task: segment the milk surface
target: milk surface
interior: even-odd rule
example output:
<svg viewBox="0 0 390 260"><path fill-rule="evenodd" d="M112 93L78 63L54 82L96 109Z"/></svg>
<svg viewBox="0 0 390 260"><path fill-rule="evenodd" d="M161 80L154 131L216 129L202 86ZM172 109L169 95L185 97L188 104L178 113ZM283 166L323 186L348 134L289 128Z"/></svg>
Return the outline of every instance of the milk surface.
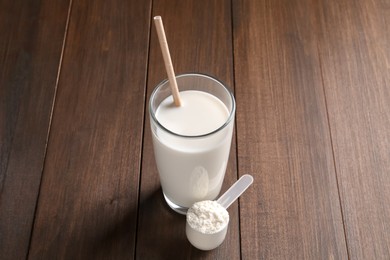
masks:
<svg viewBox="0 0 390 260"><path fill-rule="evenodd" d="M233 124L233 120L225 127L210 135L206 135L216 130L225 124L229 116L229 112L225 105L217 98L209 93L193 90L179 92L183 106L174 107L172 96L165 99L158 107L155 114L157 119L167 130L183 136L174 135L158 127L152 131L153 135L154 150L161 183L165 196L172 202L183 207L191 207L193 203L202 200L213 200L218 196L223 180L229 155Z"/></svg>
<svg viewBox="0 0 390 260"><path fill-rule="evenodd" d="M171 97L166 98L159 106L156 112L156 117L161 124L169 130L177 134L188 136L192 136L208 134L222 126L226 121L229 115L229 112L224 104L216 97L208 93L194 90L180 92L180 96L183 104L179 107L175 106Z"/></svg>

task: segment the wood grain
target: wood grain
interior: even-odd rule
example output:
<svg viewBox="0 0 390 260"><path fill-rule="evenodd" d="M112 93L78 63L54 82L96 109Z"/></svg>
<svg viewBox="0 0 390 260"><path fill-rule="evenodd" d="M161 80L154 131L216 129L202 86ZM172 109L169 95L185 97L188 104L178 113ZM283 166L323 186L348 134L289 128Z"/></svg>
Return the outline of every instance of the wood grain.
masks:
<svg viewBox="0 0 390 260"><path fill-rule="evenodd" d="M238 1L222 0L204 1L182 0L114 1L49 0L0 0L0 259L7 259L271 259L390 259L390 4L388 0L245 0ZM147 102L154 87L167 76L152 19L154 15L162 15L176 73L199 72L213 75L235 90L237 103L236 126L223 192L241 175L248 173L254 176L255 182L229 210L231 220L226 240L218 249L204 253L191 246L185 236L185 218L173 212L164 202L153 154Z"/></svg>
<svg viewBox="0 0 390 260"><path fill-rule="evenodd" d="M188 72L199 72L212 75L225 82L232 90L233 84L232 42L231 25L231 8L230 1L178 1L155 1L153 7L153 16L161 15L163 20L174 68L177 74ZM240 257L238 210L237 202L229 208L230 220L229 229L226 240L220 247L213 251L205 252L196 249L188 242L185 233L185 217L174 212L167 206L162 194L157 170L154 159L149 119L147 114L145 128L141 180L140 205L136 254L136 259L187 259L191 258L208 259L236 259ZM148 97L155 86L166 77L162 55L158 43L156 32L153 27L151 34L151 42L148 78ZM235 144L233 140L231 152L222 192L237 179Z"/></svg>
<svg viewBox="0 0 390 260"><path fill-rule="evenodd" d="M57 72L59 68L69 2L68 0L42 1L0 1L0 133L0 259L24 259L27 254L44 161L51 114L56 85Z"/></svg>
<svg viewBox="0 0 390 260"><path fill-rule="evenodd" d="M143 126L146 79L146 73L151 1L78 1L73 1L68 34L54 112L53 119L35 224L29 255L31 259L108 259L131 259L134 255L137 213L142 131Z"/></svg>
<svg viewBox="0 0 390 260"><path fill-rule="evenodd" d="M329 117L342 205L345 222L348 248L351 259L390 259L390 114L390 1L376 1L349 0L341 1L323 1L319 14L322 28L319 41L319 48L321 57L325 90L329 113Z"/></svg>
<svg viewBox="0 0 390 260"><path fill-rule="evenodd" d="M254 173L254 186L243 195L240 205L241 219L242 255L243 259L347 259L347 253L341 213L325 102L317 47L316 30L316 13L312 12L313 4L309 1L234 1L234 51L237 107L237 137L239 174Z"/></svg>

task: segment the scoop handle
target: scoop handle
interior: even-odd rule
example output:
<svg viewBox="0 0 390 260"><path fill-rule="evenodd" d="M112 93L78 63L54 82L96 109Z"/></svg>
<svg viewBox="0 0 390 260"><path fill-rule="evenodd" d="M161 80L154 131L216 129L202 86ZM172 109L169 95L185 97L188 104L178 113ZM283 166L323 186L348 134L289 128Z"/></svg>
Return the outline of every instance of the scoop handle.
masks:
<svg viewBox="0 0 390 260"><path fill-rule="evenodd" d="M217 201L220 205L221 205L226 209L250 186L253 182L253 178L251 175L245 174L228 189Z"/></svg>

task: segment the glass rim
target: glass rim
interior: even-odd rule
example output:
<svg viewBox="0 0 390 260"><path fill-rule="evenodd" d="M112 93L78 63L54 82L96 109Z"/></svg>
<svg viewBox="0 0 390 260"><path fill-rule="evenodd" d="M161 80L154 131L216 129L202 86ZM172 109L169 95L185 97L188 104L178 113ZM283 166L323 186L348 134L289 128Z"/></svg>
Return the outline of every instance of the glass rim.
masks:
<svg viewBox="0 0 390 260"><path fill-rule="evenodd" d="M150 97L149 102L149 113L153 121L157 124L159 128L172 135L183 138L201 138L205 137L210 136L220 131L228 126L233 119L235 114L236 106L235 100L232 92L227 88L223 82L219 80L212 76L206 74L200 73L185 73L176 75L176 79L178 78L190 76L198 76L202 77L207 78L216 82L223 87L224 90L228 93L232 103L232 106L227 119L223 125L212 131L204 134L198 135L184 135L176 133L168 129L161 124L156 117L154 112L152 108L152 101L158 90L165 84L169 81L169 79L165 79L158 84L153 91Z"/></svg>

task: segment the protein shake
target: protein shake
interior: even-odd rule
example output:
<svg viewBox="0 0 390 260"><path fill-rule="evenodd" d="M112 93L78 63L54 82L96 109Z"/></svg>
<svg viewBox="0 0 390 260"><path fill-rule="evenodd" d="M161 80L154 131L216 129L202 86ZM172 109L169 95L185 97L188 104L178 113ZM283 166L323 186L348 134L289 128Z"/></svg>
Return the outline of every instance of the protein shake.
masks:
<svg viewBox="0 0 390 260"><path fill-rule="evenodd" d="M188 74L176 77L181 90L180 97L183 104L179 107L174 106L172 96L168 95L153 105L152 103L159 89L163 88L161 84L155 91L151 98L151 111L152 133L155 157L164 196L170 206L178 212L185 214L186 209L190 207L196 202L202 200L213 200L218 196L223 182L229 154L233 128L234 112L235 108L233 96L220 82L208 76L196 74Z"/></svg>

